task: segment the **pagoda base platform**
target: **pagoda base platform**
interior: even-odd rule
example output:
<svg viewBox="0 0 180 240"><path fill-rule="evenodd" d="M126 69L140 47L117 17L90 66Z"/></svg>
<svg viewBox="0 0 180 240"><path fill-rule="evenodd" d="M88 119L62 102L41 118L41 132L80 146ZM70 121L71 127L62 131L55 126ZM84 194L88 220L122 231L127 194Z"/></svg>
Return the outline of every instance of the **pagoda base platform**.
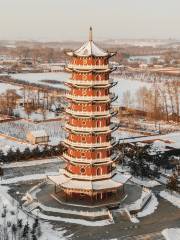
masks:
<svg viewBox="0 0 180 240"><path fill-rule="evenodd" d="M70 205L77 206L93 208L101 206L106 207L118 207L125 195L124 189L124 185L129 179L131 175L123 175L120 173L115 173L113 177L109 179L96 180L92 181L72 179L66 176L64 171L60 171L58 175L51 176L47 176L47 180L53 184L54 184L54 190L53 197L62 203Z"/></svg>
<svg viewBox="0 0 180 240"><path fill-rule="evenodd" d="M27 201L23 204L27 211L33 214L37 214L37 209L39 209L38 214L40 218L46 217L47 219L53 217L63 219L59 221L62 221L67 218L74 219L79 219L91 221L111 220L111 209L118 208L118 207L123 208L126 204L130 204L140 198L142 190L139 186L130 184L125 184L125 195L120 194L116 197L106 200L100 200L92 203L88 200L83 199L71 199L70 198L68 202L62 192L55 193L54 185L50 180L46 180L29 190L27 194Z"/></svg>

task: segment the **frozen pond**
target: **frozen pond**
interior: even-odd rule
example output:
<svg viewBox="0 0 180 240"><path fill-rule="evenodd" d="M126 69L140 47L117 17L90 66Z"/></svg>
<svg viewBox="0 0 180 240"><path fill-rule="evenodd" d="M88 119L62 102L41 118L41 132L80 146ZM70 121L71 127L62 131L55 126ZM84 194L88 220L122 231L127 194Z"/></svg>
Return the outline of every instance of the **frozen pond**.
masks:
<svg viewBox="0 0 180 240"><path fill-rule="evenodd" d="M57 88L64 88L63 83L65 81L69 78L70 78L70 74L68 73L63 72L59 72L57 73L33 73L19 74L15 74L11 75L12 78L30 82L33 83L41 84L51 86ZM136 107L135 106L136 100L136 93L138 89L145 86L149 89L151 87L151 83L144 82L136 80L130 80L124 79L115 75L114 80L119 82L118 83L117 85L111 89L111 91L118 95L118 99L114 102L115 105L119 105L120 106L124 105L123 100L123 96L127 91L130 93L132 102L132 106ZM48 80L52 80L57 81L55 84L45 82Z"/></svg>
<svg viewBox="0 0 180 240"><path fill-rule="evenodd" d="M69 76L69 74L64 72L59 72L57 73L35 73L11 74L10 76L14 79L30 82L31 83L40 84L52 87L59 88L65 88L63 83Z"/></svg>

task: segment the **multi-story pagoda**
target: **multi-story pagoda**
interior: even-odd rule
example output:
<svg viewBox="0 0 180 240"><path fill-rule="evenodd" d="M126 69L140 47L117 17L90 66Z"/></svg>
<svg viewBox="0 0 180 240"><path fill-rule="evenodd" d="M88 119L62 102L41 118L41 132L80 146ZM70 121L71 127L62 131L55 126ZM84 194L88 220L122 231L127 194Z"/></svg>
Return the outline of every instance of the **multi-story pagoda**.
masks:
<svg viewBox="0 0 180 240"><path fill-rule="evenodd" d="M93 204L99 201L107 203L108 201L112 203L118 202L123 191L123 185L122 178L117 174L115 162L118 156L112 151L117 142L111 135L118 127L116 124L111 122L111 118L117 114L111 107L111 103L116 100L116 96L109 91L116 84L108 77L114 69L109 66L109 58L116 54L105 51L97 46L93 41L92 36L92 28L90 28L89 41L77 50L66 53L71 57L71 61L67 68L72 73L72 77L66 83L69 89L66 95L70 106L66 109L68 120L64 128L68 132L68 136L64 142L66 149L63 155L63 159L67 162L65 168L61 170L58 176L50 176L49 178L55 183L57 196L64 196L66 200L71 202L75 199L84 202L91 200ZM59 194L57 190L59 188Z"/></svg>

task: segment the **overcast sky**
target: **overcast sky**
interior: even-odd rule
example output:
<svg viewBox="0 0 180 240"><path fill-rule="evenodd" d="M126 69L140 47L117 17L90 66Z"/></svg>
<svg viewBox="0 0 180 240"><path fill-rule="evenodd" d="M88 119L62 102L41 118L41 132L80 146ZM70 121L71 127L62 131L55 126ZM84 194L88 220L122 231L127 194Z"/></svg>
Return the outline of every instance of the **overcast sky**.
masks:
<svg viewBox="0 0 180 240"><path fill-rule="evenodd" d="M5 39L50 40L54 41L69 40L83 40L87 38L89 26L92 25L94 32L95 39L124 38L176 38L180 39L180 0L0 0L0 39Z"/></svg>

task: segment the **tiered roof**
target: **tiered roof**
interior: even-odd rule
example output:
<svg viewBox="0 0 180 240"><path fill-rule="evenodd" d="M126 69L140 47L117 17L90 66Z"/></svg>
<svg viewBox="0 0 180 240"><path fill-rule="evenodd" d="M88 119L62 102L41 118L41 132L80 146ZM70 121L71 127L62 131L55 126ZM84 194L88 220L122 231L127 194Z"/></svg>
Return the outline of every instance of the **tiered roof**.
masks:
<svg viewBox="0 0 180 240"><path fill-rule="evenodd" d="M90 27L89 37L89 41L85 43L78 49L73 52L71 51L66 53L70 56L72 56L75 55L73 56L84 57L94 56L97 57L105 57L112 56L116 53L109 53L109 52L104 50L95 44L92 38L92 27Z"/></svg>

